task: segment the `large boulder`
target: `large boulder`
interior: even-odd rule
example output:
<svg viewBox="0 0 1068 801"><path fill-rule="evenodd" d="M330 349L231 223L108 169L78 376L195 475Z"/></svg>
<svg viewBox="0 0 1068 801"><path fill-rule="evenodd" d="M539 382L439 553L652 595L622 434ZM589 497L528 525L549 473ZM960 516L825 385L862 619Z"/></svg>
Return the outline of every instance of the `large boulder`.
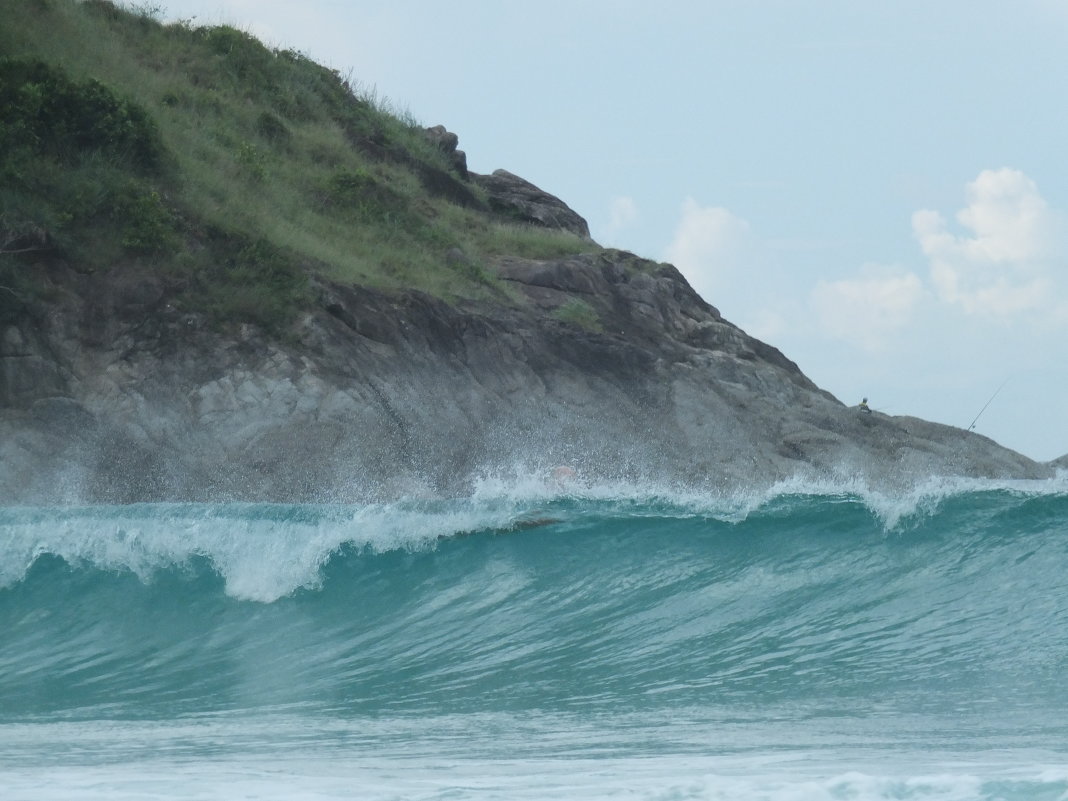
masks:
<svg viewBox="0 0 1068 801"><path fill-rule="evenodd" d="M514 218L518 222L539 225L547 228L568 231L588 239L590 234L586 220L559 199L520 177L500 168L491 175L471 174L472 179L484 188L489 195L491 207L500 214Z"/></svg>

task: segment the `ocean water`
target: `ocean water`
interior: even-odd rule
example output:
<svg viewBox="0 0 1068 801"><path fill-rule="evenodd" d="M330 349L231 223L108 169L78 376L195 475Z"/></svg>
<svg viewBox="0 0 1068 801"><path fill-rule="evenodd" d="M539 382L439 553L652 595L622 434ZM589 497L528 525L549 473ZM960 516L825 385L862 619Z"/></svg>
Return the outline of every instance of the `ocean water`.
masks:
<svg viewBox="0 0 1068 801"><path fill-rule="evenodd" d="M553 487L536 479L482 482L468 498L369 505L168 505L0 509L0 799L107 799L767 799L940 799L1068 799L1068 480L993 483L934 480L894 497L851 486L781 485L765 492L724 496L622 485Z"/></svg>

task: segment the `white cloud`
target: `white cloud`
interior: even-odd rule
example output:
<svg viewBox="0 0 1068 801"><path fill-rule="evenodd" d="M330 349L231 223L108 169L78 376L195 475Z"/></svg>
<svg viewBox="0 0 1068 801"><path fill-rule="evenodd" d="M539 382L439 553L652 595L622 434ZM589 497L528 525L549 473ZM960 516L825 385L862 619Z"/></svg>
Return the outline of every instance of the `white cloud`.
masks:
<svg viewBox="0 0 1068 801"><path fill-rule="evenodd" d="M1067 256L1062 217L1048 207L1032 180L1018 170L986 170L966 186L966 207L957 213L956 220L965 231L962 236L951 232L944 217L935 210L919 210L912 217L913 231L929 261L931 279L940 300L960 307L967 313L1007 316L1051 307L1056 301L1054 267Z"/></svg>
<svg viewBox="0 0 1068 801"><path fill-rule="evenodd" d="M611 199L609 211L609 220L598 238L610 239L633 226L639 220L639 211L635 200L629 196L616 196Z"/></svg>
<svg viewBox="0 0 1068 801"><path fill-rule="evenodd" d="M912 272L903 272L866 264L859 278L834 281L819 281L810 294L810 306L821 329L830 336L851 342L869 350L877 350L886 347L895 333L909 324L915 309L925 293L921 279Z"/></svg>
<svg viewBox="0 0 1068 801"><path fill-rule="evenodd" d="M610 223L613 228L620 229L628 226L634 223L638 217L638 211L637 206L633 198L628 196L618 196L613 198L611 205L611 218Z"/></svg>
<svg viewBox="0 0 1068 801"><path fill-rule="evenodd" d="M692 198L687 198L682 205L681 216L672 240L665 252L665 260L674 264L683 274L698 293L708 302L717 304L717 296L733 282L734 276L741 269L752 267L756 257L756 247L749 223L722 207L703 207Z"/></svg>
<svg viewBox="0 0 1068 801"><path fill-rule="evenodd" d="M768 343L772 343L780 340L797 327L791 321L793 309L784 310L767 308L761 308L754 311L747 317L738 321L745 332L751 336Z"/></svg>

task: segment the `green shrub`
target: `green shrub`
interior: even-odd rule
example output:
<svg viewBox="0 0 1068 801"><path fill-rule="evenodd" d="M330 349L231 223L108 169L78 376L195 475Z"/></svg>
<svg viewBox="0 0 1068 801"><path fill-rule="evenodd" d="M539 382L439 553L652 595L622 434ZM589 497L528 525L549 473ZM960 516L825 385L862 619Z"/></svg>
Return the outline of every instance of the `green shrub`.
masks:
<svg viewBox="0 0 1068 801"><path fill-rule="evenodd" d="M466 280L479 284L488 285L493 283L494 277L479 261L471 258L458 248L453 248L446 252L445 259L446 266Z"/></svg>
<svg viewBox="0 0 1068 801"><path fill-rule="evenodd" d="M165 205L157 190L145 191L132 184L117 200L115 207L115 220L122 233L121 245L131 252L146 254L153 253L157 254L172 252L176 247L178 242L173 214Z"/></svg>
<svg viewBox="0 0 1068 801"><path fill-rule="evenodd" d="M321 193L322 208L350 218L356 222L367 224L374 223L380 224L403 221L408 217L408 203L406 197L379 180L367 170L340 170L331 175Z"/></svg>
<svg viewBox="0 0 1068 801"><path fill-rule="evenodd" d="M164 253L173 251L178 243L176 219L158 192L141 177L115 167L108 159L88 158L74 166L38 158L27 163L15 162L0 172L0 217L20 221L44 232L49 244L47 249L77 260L88 269L107 268L126 252L143 253Z"/></svg>
<svg viewBox="0 0 1068 801"><path fill-rule="evenodd" d="M591 252L600 248L597 244L568 231L557 230L527 223L504 223L492 221L477 230L481 247L488 253L512 255L535 259L551 259L577 253Z"/></svg>
<svg viewBox="0 0 1068 801"><path fill-rule="evenodd" d="M224 327L238 323L253 323L272 333L281 333L308 299L308 283L306 275L295 262L291 255L262 238L253 239L237 234L215 231L210 236L208 257L196 272L194 285L189 294L194 306L207 312L217 325Z"/></svg>
<svg viewBox="0 0 1068 801"><path fill-rule="evenodd" d="M143 20L148 21L159 21L164 15L166 10L163 4L151 2L139 2L137 3L131 3L127 6L130 11Z"/></svg>
<svg viewBox="0 0 1068 801"><path fill-rule="evenodd" d="M256 182L264 181L267 173L266 166L266 156L253 144L246 141L239 144L236 158L236 162L247 177Z"/></svg>
<svg viewBox="0 0 1068 801"><path fill-rule="evenodd" d="M83 0L83 7L90 12L98 15L110 20L118 20L123 13L117 5L109 0Z"/></svg>
<svg viewBox="0 0 1068 801"><path fill-rule="evenodd" d="M603 327L598 314L595 309L582 299L576 298L571 298L562 305L553 311L553 315L556 319L592 332L603 332Z"/></svg>
<svg viewBox="0 0 1068 801"><path fill-rule="evenodd" d="M110 89L94 79L76 83L59 70L37 60L0 59L0 108L5 109L0 124L0 155L24 148L41 155L49 155L72 163L92 153L102 153L125 160L133 167L144 170L157 170L162 164L163 147L156 125L142 107L131 101L118 99Z"/></svg>
<svg viewBox="0 0 1068 801"><path fill-rule="evenodd" d="M257 39L249 34L227 25L202 29L204 38L211 50L220 57L234 79L239 82L246 93L255 95L271 90L276 66L274 53L265 46Z"/></svg>
<svg viewBox="0 0 1068 801"><path fill-rule="evenodd" d="M289 49L275 52L275 57L284 70L280 74L289 88L292 98L298 105L288 111L294 112L301 107L314 112L318 118L325 111L325 116L335 120L352 112L366 114L372 111L371 105L353 92L351 84L337 70L318 64L301 52Z"/></svg>
<svg viewBox="0 0 1068 801"><path fill-rule="evenodd" d="M256 123L256 130L259 135L272 145L278 146L288 144L291 138L290 130L283 121L274 114L268 111L264 111L258 117Z"/></svg>

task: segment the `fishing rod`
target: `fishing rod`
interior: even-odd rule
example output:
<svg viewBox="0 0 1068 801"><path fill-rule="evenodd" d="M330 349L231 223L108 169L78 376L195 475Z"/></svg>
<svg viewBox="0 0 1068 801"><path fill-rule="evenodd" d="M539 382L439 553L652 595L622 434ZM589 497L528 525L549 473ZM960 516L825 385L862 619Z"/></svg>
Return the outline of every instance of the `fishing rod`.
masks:
<svg viewBox="0 0 1068 801"><path fill-rule="evenodd" d="M977 422L983 413L1000 392L1010 379L1006 378L980 410L970 425L967 430L970 431L974 430Z"/></svg>

